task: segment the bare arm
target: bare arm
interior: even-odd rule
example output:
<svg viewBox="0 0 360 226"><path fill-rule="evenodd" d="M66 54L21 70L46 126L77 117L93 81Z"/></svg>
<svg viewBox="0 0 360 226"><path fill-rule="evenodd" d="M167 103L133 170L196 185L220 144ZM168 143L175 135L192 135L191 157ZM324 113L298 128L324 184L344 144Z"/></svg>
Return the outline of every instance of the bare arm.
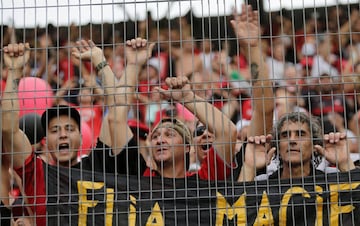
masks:
<svg viewBox="0 0 360 226"><path fill-rule="evenodd" d="M194 94L190 87L188 79L184 76L180 77L172 78L166 78L166 84L170 89L169 91L159 88L158 89L166 99L172 99L178 102L183 104L187 109L197 116L198 119L205 125L207 125L209 131L214 133L215 139L213 145L215 149L221 158L228 164L232 164L235 152L236 134L237 136L236 126L232 123L230 119L218 109L208 102L202 98Z"/></svg>
<svg viewBox="0 0 360 226"><path fill-rule="evenodd" d="M138 76L142 66L147 60L151 55L154 44L148 45L147 40L140 38L129 40L125 43L127 45L125 54L126 54L127 65L125 71L123 75L120 79L116 86L116 92L114 106L109 108L109 122L110 132L112 139L112 146L119 148L114 150L114 154L119 154L124 146L133 135L131 130L127 123L128 110L133 102L133 98L138 79ZM121 131L126 131L126 135Z"/></svg>
<svg viewBox="0 0 360 226"><path fill-rule="evenodd" d="M226 102L222 108L223 115L224 113L228 118L232 118L235 113L240 109L240 103L238 99L232 95L229 95L228 101Z"/></svg>
<svg viewBox="0 0 360 226"><path fill-rule="evenodd" d="M351 27L356 21L359 17L359 11L357 10L353 10L351 13L349 20L344 23L340 28L340 41L341 47L344 47L348 42L350 38L350 34L349 34L351 30Z"/></svg>
<svg viewBox="0 0 360 226"><path fill-rule="evenodd" d="M102 66L97 73L97 74L102 82L103 87L105 96L106 96L105 101L105 105L109 106L109 114L110 112L110 106L114 106L115 101L114 100L115 89L116 83L116 79L110 67L106 63L104 55L102 50L98 47L90 40L88 41L83 40L76 42L77 48L72 48L72 56L77 59L91 61L94 67L96 67L102 63ZM101 141L110 146L112 146L111 141L109 127L108 118L108 114L103 120L103 122L100 133L99 137Z"/></svg>
<svg viewBox="0 0 360 226"><path fill-rule="evenodd" d="M22 69L29 59L30 55L29 49L30 47L28 43L25 44L22 43L18 44L10 44L3 49L4 55L4 61L8 69L8 75L5 90L1 101L2 113L2 131L3 147L6 152L12 153L13 159L12 158L14 168L21 167L24 163L25 159L31 154L32 150L31 144L25 134L19 129L19 113L18 88L19 82L22 76Z"/></svg>
<svg viewBox="0 0 360 226"><path fill-rule="evenodd" d="M9 193L11 189L10 182L10 178L11 180L9 173L10 159L8 159L8 156L4 156L2 157L0 177L1 178L0 193L1 200L5 206L9 206Z"/></svg>
<svg viewBox="0 0 360 226"><path fill-rule="evenodd" d="M271 82L262 51L261 52L260 39L260 27L259 23L258 12L252 10L251 6L242 5L242 14L235 16L235 20L232 20L231 23L238 37L240 44L245 51L244 52L251 70L252 88L252 95L253 101L252 105L253 111L250 128L248 136L257 136L271 132L274 106L272 82Z"/></svg>
<svg viewBox="0 0 360 226"><path fill-rule="evenodd" d="M127 47L126 51L127 57L127 66L124 74L119 81L117 81L110 67L106 63L98 72L98 76L101 76L105 95L105 103L108 108L108 114L105 118L100 134L100 138L103 142L112 147L113 154L116 155L120 153L123 147L127 144L128 140L132 138L133 134L127 124L127 116L129 108L135 88L139 71L141 66L148 58L154 45L148 46L146 40L138 38L127 42ZM95 67L101 63L106 62L102 50L96 46L92 41L85 42L84 40L77 43L80 48L78 49L73 49L73 55L82 59L92 60L92 62Z"/></svg>

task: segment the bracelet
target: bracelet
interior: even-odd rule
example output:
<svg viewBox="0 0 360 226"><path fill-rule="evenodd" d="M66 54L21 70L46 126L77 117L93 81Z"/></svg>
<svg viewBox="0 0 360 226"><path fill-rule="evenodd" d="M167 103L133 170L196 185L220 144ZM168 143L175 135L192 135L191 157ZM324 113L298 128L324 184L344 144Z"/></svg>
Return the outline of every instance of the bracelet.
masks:
<svg viewBox="0 0 360 226"><path fill-rule="evenodd" d="M107 62L105 59L104 61L100 62L96 67L95 69L97 73L109 64Z"/></svg>

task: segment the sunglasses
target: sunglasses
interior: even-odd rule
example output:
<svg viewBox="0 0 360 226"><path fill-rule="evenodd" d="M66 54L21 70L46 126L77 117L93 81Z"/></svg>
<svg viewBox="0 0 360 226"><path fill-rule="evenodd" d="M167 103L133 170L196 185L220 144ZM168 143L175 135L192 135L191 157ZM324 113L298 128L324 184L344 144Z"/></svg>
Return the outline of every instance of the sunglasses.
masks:
<svg viewBox="0 0 360 226"><path fill-rule="evenodd" d="M206 129L206 127L204 126L200 126L198 127L197 127L193 133L193 137L195 137L203 135Z"/></svg>

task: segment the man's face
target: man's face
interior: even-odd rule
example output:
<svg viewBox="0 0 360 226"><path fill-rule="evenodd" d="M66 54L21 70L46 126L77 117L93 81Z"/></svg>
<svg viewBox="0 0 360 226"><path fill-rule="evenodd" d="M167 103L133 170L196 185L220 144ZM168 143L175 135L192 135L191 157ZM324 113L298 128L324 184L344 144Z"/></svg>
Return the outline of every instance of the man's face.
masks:
<svg viewBox="0 0 360 226"><path fill-rule="evenodd" d="M201 124L196 127L193 135L193 139L196 149L197 157L200 162L206 157L207 153L207 151L211 148L214 141L214 135L208 131L204 125Z"/></svg>
<svg viewBox="0 0 360 226"><path fill-rule="evenodd" d="M164 123L154 131L151 135L151 146L153 157L155 162L159 163L163 162L164 164L168 163L173 165L178 160L183 160L185 157L185 145L183 137L172 127L172 123Z"/></svg>
<svg viewBox="0 0 360 226"><path fill-rule="evenodd" d="M285 122L281 129L280 134L280 143L279 152L284 164L291 164L291 166L299 166L302 164L305 166L310 164L312 155L313 148L311 138L310 129L307 124L305 124L298 122Z"/></svg>
<svg viewBox="0 0 360 226"><path fill-rule="evenodd" d="M48 124L47 143L47 147L54 161L59 164L65 166L71 166L77 162L77 154L78 150L81 145L81 136L79 128L75 120L71 118L67 115L60 115L59 117L55 117L50 120Z"/></svg>

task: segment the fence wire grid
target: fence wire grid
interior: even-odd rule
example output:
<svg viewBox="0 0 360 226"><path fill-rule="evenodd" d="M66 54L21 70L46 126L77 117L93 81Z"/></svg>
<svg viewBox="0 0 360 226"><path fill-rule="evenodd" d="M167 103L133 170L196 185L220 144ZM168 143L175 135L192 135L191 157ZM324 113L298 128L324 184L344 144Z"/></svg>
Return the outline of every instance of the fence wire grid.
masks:
<svg viewBox="0 0 360 226"><path fill-rule="evenodd" d="M1 47L1 158L0 217L1 225L360 225L360 79L360 4L356 1L288 1L207 1L203 0L181 1L56 1L0 1Z"/></svg>

